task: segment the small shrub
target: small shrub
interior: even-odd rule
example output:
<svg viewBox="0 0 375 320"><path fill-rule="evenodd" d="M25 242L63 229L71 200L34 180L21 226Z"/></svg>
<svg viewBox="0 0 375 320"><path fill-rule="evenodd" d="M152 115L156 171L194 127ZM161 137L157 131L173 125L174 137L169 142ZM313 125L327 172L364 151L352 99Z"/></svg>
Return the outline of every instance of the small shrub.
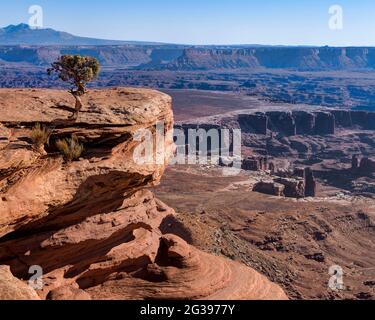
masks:
<svg viewBox="0 0 375 320"><path fill-rule="evenodd" d="M71 136L73 137L67 139L59 140L56 141L56 146L60 152L64 155L65 159L70 162L74 160L78 160L80 157L84 149L83 145L79 143L77 136L73 135Z"/></svg>
<svg viewBox="0 0 375 320"><path fill-rule="evenodd" d="M45 154L44 146L49 143L49 139L51 132L48 128L41 126L38 122L33 128L31 134L31 138L33 142L34 147L40 152Z"/></svg>

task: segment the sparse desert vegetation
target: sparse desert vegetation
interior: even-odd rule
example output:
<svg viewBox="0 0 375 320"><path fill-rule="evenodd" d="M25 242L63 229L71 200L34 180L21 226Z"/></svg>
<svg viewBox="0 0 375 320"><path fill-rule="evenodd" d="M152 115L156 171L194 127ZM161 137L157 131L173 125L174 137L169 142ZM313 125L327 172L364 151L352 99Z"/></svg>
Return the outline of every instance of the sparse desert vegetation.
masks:
<svg viewBox="0 0 375 320"><path fill-rule="evenodd" d="M84 149L83 144L80 143L78 137L75 135L73 135L69 138L58 140L56 142L56 146L59 151L63 154L65 159L69 162L79 159Z"/></svg>
<svg viewBox="0 0 375 320"><path fill-rule="evenodd" d="M35 149L42 154L46 153L44 149L45 145L49 143L49 139L51 132L51 130L44 126L43 126L39 123L37 123L33 128L31 132L31 138Z"/></svg>

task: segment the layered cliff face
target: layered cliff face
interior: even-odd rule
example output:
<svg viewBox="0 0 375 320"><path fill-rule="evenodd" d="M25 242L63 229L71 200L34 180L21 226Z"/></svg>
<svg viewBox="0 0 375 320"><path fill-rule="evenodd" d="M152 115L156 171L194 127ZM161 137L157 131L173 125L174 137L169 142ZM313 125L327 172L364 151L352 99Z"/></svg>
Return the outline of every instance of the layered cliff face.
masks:
<svg viewBox="0 0 375 320"><path fill-rule="evenodd" d="M201 70L224 69L258 68L312 70L345 70L369 68L374 68L375 49L369 48L335 48L325 47L307 48L287 47L283 48L277 47L237 48L193 48L185 49L183 54L179 58L159 68L178 70Z"/></svg>
<svg viewBox="0 0 375 320"><path fill-rule="evenodd" d="M327 135L334 134L337 129L344 129L375 130L375 112L344 110L333 110L327 109L323 111L317 111L311 112L298 110L294 111L272 111L263 113L259 112L247 114L239 114L236 119L243 132L257 134L266 135L269 131L275 133L280 133L284 136L309 135Z"/></svg>
<svg viewBox="0 0 375 320"><path fill-rule="evenodd" d="M0 265L9 266L14 279L6 268L0 274L0 289L0 299L20 298L18 294L32 274L28 273L31 266L41 266L43 273L43 285L35 291L41 299L183 299L286 299L285 293L280 288L253 270L232 261L204 253L192 247L176 235L165 233L165 225L176 212L154 197L147 188L158 183L174 150L172 135L173 119L170 97L152 90L129 89L121 88L109 90L92 90L85 99L85 107L76 122L68 121L69 107L74 102L66 92L53 90L0 90ZM134 160L134 152L144 141L134 138L139 129L150 131L153 142L157 136L155 124L163 121L166 134L162 142L164 151L162 161L143 164ZM55 141L75 134L84 145L84 152L78 161L67 163L54 147ZM52 129L46 156L33 150L30 139L31 130L37 121ZM8 285L12 285L13 296L5 295ZM32 290L21 297L36 298ZM151 148L154 159L158 155L156 148Z"/></svg>
<svg viewBox="0 0 375 320"><path fill-rule="evenodd" d="M60 56L64 54L72 54L89 55L97 58L102 66L111 67L130 67L143 65L151 67L158 64L172 61L182 55L182 49L177 46L137 45L80 45L60 46L56 45L46 46L0 46L0 58L3 62L15 64L20 63L28 63L37 66L47 66L54 61Z"/></svg>
<svg viewBox="0 0 375 320"><path fill-rule="evenodd" d="M90 55L99 59L101 64L107 67L123 67L136 66L140 69L175 70L187 71L206 70L263 69L290 69L314 71L329 70L348 70L371 69L375 68L375 49L363 47L354 48L348 47L313 47L309 48L297 47L210 47L192 47L176 45L124 44L116 45L92 45L42 46L0 46L0 57L4 62L15 63L29 63L35 65L47 65L56 57L63 54L73 54Z"/></svg>

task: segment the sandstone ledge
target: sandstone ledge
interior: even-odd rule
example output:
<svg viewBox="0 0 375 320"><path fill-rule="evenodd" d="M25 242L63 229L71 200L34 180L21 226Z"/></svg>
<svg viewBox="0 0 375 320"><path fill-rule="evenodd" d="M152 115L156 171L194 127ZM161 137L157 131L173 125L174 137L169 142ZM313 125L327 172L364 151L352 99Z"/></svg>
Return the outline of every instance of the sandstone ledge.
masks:
<svg viewBox="0 0 375 320"><path fill-rule="evenodd" d="M9 266L0 266L0 300L40 300L38 294L30 287L24 282L14 277L11 272Z"/></svg>
<svg viewBox="0 0 375 320"><path fill-rule="evenodd" d="M68 107L72 102L67 92L54 90L0 90L0 142L0 265L9 266L14 277L27 281L29 266L40 265L43 269L43 288L37 292L40 298L61 300L114 299L287 299L282 289L251 269L232 261L204 253L192 247L175 235L162 234L161 227L167 219L174 215L174 211L156 198L147 188L158 183L174 150L174 143L168 135L164 142L166 151L163 164L138 165L133 159L133 152L140 142L135 141L133 135L138 128L148 129L155 135L155 122L164 121L166 131L173 129L173 117L171 99L164 94L149 90L120 88L105 90L92 90L87 99L85 108L75 123L67 119L70 113ZM68 164L51 148L44 157L32 149L29 138L31 129L36 122L42 122L53 129L51 140L75 134L84 142L85 151L80 160Z"/></svg>
<svg viewBox="0 0 375 320"><path fill-rule="evenodd" d="M89 90L88 94L82 98L85 107L77 119L76 124L84 124L106 126L113 126L118 125L120 126L152 123L156 119L165 119L171 114L171 98L167 95L154 90L130 88L115 88L104 90ZM64 123L71 113L72 107L74 107L74 99L66 90L36 89L0 89L0 122L15 123L33 123L38 122L57 123L58 119Z"/></svg>

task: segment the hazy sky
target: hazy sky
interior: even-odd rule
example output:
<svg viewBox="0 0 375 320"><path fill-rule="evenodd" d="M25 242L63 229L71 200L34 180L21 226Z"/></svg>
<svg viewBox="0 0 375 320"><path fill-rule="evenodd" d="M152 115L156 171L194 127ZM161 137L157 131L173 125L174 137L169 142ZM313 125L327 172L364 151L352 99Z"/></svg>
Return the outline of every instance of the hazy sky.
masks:
<svg viewBox="0 0 375 320"><path fill-rule="evenodd" d="M78 35L108 39L153 41L190 44L272 44L295 45L331 45L340 46L359 45L375 46L375 0L257 0L132 0L89 0L85 1L73 0L0 0L0 26L29 21L28 9L32 5L41 5L44 13L44 26ZM340 5L343 10L343 30L333 30L329 29L329 8L333 5Z"/></svg>

